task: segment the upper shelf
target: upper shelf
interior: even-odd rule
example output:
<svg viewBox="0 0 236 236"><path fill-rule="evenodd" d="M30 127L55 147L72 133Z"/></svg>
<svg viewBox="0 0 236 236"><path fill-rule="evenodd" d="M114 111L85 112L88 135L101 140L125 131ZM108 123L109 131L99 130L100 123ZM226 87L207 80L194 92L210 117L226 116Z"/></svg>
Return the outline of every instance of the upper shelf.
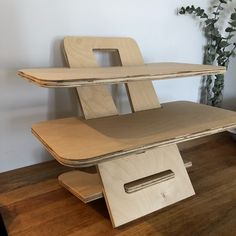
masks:
<svg viewBox="0 0 236 236"><path fill-rule="evenodd" d="M208 65L188 64L184 63L171 63L155 63L140 65L133 66L111 67L75 68L64 68L24 69L19 71L18 74L23 77L43 87L74 87L92 85L112 83L120 83L137 81L144 80L160 80L172 78L192 76L201 75L218 74L222 74L226 71L225 67L214 66Z"/></svg>

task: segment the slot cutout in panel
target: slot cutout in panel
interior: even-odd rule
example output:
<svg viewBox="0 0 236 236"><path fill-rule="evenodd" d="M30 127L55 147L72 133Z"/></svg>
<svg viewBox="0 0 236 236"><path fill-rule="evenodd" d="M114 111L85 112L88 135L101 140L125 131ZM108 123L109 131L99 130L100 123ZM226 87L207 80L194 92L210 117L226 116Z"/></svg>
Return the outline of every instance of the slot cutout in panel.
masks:
<svg viewBox="0 0 236 236"><path fill-rule="evenodd" d="M116 49L93 49L93 52L96 59L96 61L99 67L107 67L118 66L122 66L120 55L118 50Z"/></svg>
<svg viewBox="0 0 236 236"><path fill-rule="evenodd" d="M174 178L175 176L174 172L170 170L166 170L143 178L135 180L131 182L124 184L124 188L125 192L129 194L132 193L139 191L146 188L162 182L167 181Z"/></svg>

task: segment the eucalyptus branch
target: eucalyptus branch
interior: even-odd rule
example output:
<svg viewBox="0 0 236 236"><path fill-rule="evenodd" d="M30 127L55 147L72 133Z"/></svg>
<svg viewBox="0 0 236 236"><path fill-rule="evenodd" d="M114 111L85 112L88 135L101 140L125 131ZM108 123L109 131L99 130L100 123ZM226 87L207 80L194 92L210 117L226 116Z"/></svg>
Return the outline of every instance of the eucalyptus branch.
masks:
<svg viewBox="0 0 236 236"><path fill-rule="evenodd" d="M217 4L212 7L213 11L207 14L203 8L197 7L197 9L194 5L185 7L181 7L179 13L183 15L188 14L197 16L203 20L203 24L202 29L204 33L207 40L207 43L204 49L204 57L203 64L214 64L216 63L221 66L226 66L227 68L231 57L235 56L236 46L236 42L232 43L231 40L235 35L236 29L236 8L230 16L230 21L228 27L223 31L229 34L225 38L218 28L217 24L221 16L221 14L227 4L233 0L218 0ZM220 75L212 76L210 75L206 77L205 84L206 96L207 104L215 106L219 106L221 104L223 97L222 92L224 88L224 76ZM213 88L212 86L213 80L214 81Z"/></svg>

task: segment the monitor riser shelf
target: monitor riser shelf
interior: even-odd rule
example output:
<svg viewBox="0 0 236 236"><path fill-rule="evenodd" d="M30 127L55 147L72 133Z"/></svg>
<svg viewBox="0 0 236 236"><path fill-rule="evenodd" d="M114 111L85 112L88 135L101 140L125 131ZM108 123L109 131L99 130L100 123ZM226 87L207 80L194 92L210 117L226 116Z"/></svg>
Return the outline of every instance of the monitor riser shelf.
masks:
<svg viewBox="0 0 236 236"><path fill-rule="evenodd" d="M115 120L119 123L124 117L119 118L118 113L111 96L107 91L106 83L125 83L130 101L131 109L135 117L139 117L139 111L162 110L161 106L151 82L152 79L164 79L177 77L223 73L226 69L222 67L210 67L205 71L205 67L193 65L192 71L177 65L178 69L170 69L176 67L172 64L168 64L171 73L159 74L156 65L148 73L141 54L137 45L133 40L128 38L78 37L67 37L64 41L65 55L69 66L73 68L74 72L62 69L63 75L59 75L57 71L50 70L49 75L42 70L20 70L19 75L43 87L76 87L84 119L79 121L71 120L77 126L83 124L83 130L88 131L94 130L95 137L102 136L100 140L109 141L107 145L111 150L105 153L107 147L95 149L93 144L92 148L82 145L79 150L78 155L74 155L77 151L71 143L71 151L63 153L59 147L64 144L57 137L56 133L52 134L56 130L60 132L60 125L53 129L53 125L37 124L31 128L34 134L47 149L60 163L73 167L96 166L96 171L91 173L83 171L81 169L62 174L59 178L59 183L84 202L90 202L104 196L113 226L114 228L194 195L195 193L186 169L192 163L184 163L180 154L176 143L201 137L222 131L236 125L236 117L229 118L231 114L221 117L218 124L217 120L214 127L208 126L196 133L192 132L185 132L182 136L177 133L168 139L159 140L151 131L151 127L147 127L149 131L143 139L139 137L142 132L142 128L134 128L134 133L126 139L115 130L116 136L106 133L108 129L102 124L101 129L95 124L102 119ZM97 69L97 73L101 75L96 79L90 77L91 73L96 75L96 61L93 54L93 49L106 50L115 50L119 52L120 64L126 68ZM86 76L78 76L80 72L75 68L82 68ZM112 78L101 73L109 70L110 74L114 73ZM73 128L70 134L68 140L73 137ZM87 154L82 152L83 148L88 150ZM56 138L57 142L52 141L52 137ZM87 134L84 140L89 140ZM59 149L54 147L58 143ZM146 122L140 122L145 126ZM151 138L155 142L150 142ZM73 140L78 143L77 139ZM65 75L69 75L68 79Z"/></svg>

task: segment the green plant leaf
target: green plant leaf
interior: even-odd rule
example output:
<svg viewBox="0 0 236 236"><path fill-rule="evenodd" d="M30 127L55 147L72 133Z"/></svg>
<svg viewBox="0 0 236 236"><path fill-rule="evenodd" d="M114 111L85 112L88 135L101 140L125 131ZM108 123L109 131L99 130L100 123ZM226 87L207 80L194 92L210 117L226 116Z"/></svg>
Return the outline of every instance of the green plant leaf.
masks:
<svg viewBox="0 0 236 236"><path fill-rule="evenodd" d="M179 10L179 14L185 14L186 12L185 8L184 7L180 7L182 8Z"/></svg>
<svg viewBox="0 0 236 236"><path fill-rule="evenodd" d="M212 24L210 24L206 26L205 29L207 31L212 31L214 29L214 25Z"/></svg>
<svg viewBox="0 0 236 236"><path fill-rule="evenodd" d="M201 11L200 9L197 13L197 16L199 16L203 15L204 11L202 8Z"/></svg>
<svg viewBox="0 0 236 236"><path fill-rule="evenodd" d="M206 25L210 24L212 21L212 19L208 19L205 21Z"/></svg>
<svg viewBox="0 0 236 236"><path fill-rule="evenodd" d="M213 28L211 32L211 35L216 37L217 38L221 38L221 36L218 29L217 28Z"/></svg>
<svg viewBox="0 0 236 236"><path fill-rule="evenodd" d="M231 27L227 27L225 30L225 32L235 32L236 30L235 29Z"/></svg>
<svg viewBox="0 0 236 236"><path fill-rule="evenodd" d="M232 13L230 18L233 20L236 20L236 13Z"/></svg>
<svg viewBox="0 0 236 236"><path fill-rule="evenodd" d="M196 8L196 12L198 12L202 9L199 7L198 7Z"/></svg>
<svg viewBox="0 0 236 236"><path fill-rule="evenodd" d="M199 18L203 19L204 25L201 26L206 36L207 44L204 48L204 64L215 64L228 67L230 57L236 56L236 43L229 42L236 34L236 8L226 10L224 4L227 4L233 0L217 0L219 1L214 1L215 3L211 9L210 13L211 15L206 14L205 10L200 7L196 7L192 5L185 8L180 8L180 13L185 14L193 14ZM224 87L224 76L220 75L215 76L207 76L205 83L206 94L207 104L215 106L219 106L221 104L223 97L222 91ZM220 20L221 12L226 11L223 15L228 14L228 10L231 10L230 19L228 27L223 28L224 31L228 33L225 37L219 30L217 22Z"/></svg>
<svg viewBox="0 0 236 236"><path fill-rule="evenodd" d="M208 16L205 12L201 17L202 18L208 18Z"/></svg>
<svg viewBox="0 0 236 236"><path fill-rule="evenodd" d="M223 48L229 46L230 44L226 41L221 41L219 45L219 47Z"/></svg>
<svg viewBox="0 0 236 236"><path fill-rule="evenodd" d="M231 21L233 22L228 22L231 26L236 27L236 21Z"/></svg>
<svg viewBox="0 0 236 236"><path fill-rule="evenodd" d="M228 34L230 35L225 38L229 40L234 37L234 35L232 34Z"/></svg>

